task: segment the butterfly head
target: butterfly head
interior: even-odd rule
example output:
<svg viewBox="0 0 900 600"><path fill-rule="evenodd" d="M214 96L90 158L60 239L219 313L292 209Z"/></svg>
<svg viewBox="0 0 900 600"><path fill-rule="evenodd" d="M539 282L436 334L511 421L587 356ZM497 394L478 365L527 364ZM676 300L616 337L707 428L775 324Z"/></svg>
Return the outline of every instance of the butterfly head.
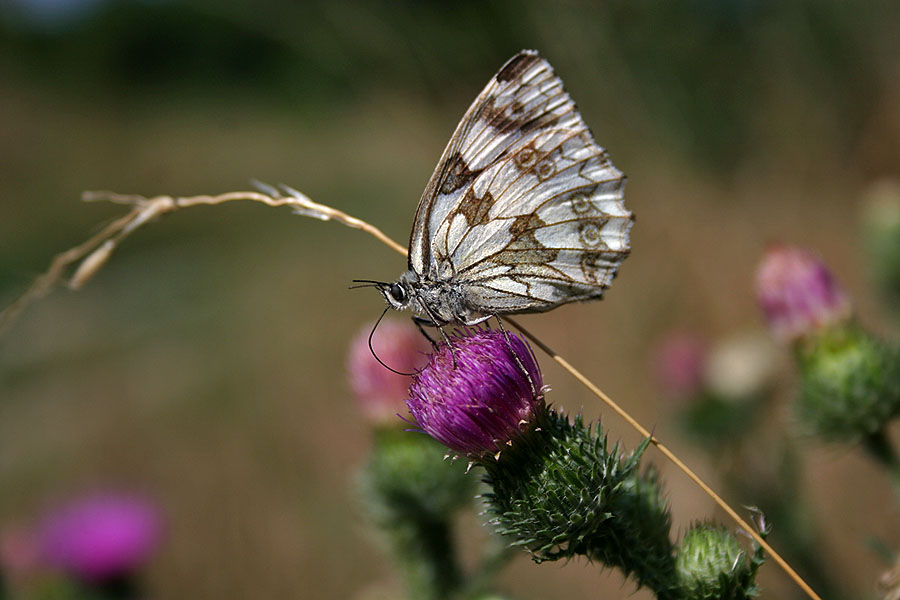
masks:
<svg viewBox="0 0 900 600"><path fill-rule="evenodd" d="M354 280L354 283L362 284L354 287L377 287L388 303L390 307L396 310L403 310L408 308L412 308L413 302L416 295L414 288L413 282L407 273L395 282L382 282L370 280Z"/></svg>
<svg viewBox="0 0 900 600"><path fill-rule="evenodd" d="M402 310L409 307L411 297L411 293L403 283L398 281L386 285L380 289L385 298L392 307L397 310Z"/></svg>

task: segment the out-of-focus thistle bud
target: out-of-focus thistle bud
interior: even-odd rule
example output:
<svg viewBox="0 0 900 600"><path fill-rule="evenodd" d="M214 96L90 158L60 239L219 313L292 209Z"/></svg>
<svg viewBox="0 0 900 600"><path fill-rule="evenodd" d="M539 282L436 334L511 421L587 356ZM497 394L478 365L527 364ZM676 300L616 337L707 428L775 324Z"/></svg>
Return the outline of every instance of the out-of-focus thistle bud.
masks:
<svg viewBox="0 0 900 600"><path fill-rule="evenodd" d="M738 600L752 598L758 592L753 579L760 563L748 556L741 548L735 536L721 526L709 523L699 523L690 528L682 539L676 558L676 565L679 593L675 597L697 600Z"/></svg>
<svg viewBox="0 0 900 600"><path fill-rule="evenodd" d="M350 384L365 417L375 425L392 425L403 426L403 421L397 415L407 414L405 402L412 377L394 373L379 363L372 351L387 365L402 373L413 373L426 362L425 353L430 349L427 340L411 323L385 319L372 336L372 349L369 348L369 337L374 325L369 324L362 328L352 341L347 361L347 371Z"/></svg>
<svg viewBox="0 0 900 600"><path fill-rule="evenodd" d="M431 355L429 362L414 379L409 391L408 406L418 425L431 436L458 453L473 458L495 454L514 443L522 434L532 429L540 414L545 411L542 376L536 360L529 346L515 334L476 329L468 335L459 335L451 337L452 349L444 344Z"/></svg>
<svg viewBox="0 0 900 600"><path fill-rule="evenodd" d="M828 440L851 442L880 431L888 420L900 412L900 348L886 344L856 326L829 331L817 337L814 343L799 354L801 381L801 389L796 408L796 415L804 427Z"/></svg>
<svg viewBox="0 0 900 600"><path fill-rule="evenodd" d="M900 412L900 348L885 343L864 331L850 317L850 302L845 292L837 284L823 263L805 251L785 246L776 246L769 250L759 270L757 284L759 299L774 334L782 339L795 342L801 377L801 389L795 409L799 421L810 432L832 441L853 441L880 432L888 420Z"/></svg>
<svg viewBox="0 0 900 600"><path fill-rule="evenodd" d="M863 217L863 238L869 260L872 274L885 299L896 311L900 312L900 179L885 179L873 184L866 193Z"/></svg>
<svg viewBox="0 0 900 600"><path fill-rule="evenodd" d="M812 254L799 248L778 244L768 249L757 271L756 282L757 297L771 331L776 338L785 342L794 342L804 339L826 327L848 321L851 316L851 305L848 297L822 261Z"/></svg>

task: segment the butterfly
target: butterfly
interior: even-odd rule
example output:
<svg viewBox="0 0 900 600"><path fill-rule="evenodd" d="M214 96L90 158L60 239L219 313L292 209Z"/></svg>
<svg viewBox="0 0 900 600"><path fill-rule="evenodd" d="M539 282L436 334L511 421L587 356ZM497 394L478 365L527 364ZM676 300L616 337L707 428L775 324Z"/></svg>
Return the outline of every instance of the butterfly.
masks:
<svg viewBox="0 0 900 600"><path fill-rule="evenodd" d="M496 73L464 115L451 138L419 202L409 242L407 271L392 283L360 280L378 287L390 306L398 310L411 309L418 321L439 327L447 324L476 325L493 316L547 311L568 302L600 299L630 250L629 234L634 218L623 202L624 174L612 165L605 150L598 145L551 66L535 51L525 50L513 57Z"/></svg>

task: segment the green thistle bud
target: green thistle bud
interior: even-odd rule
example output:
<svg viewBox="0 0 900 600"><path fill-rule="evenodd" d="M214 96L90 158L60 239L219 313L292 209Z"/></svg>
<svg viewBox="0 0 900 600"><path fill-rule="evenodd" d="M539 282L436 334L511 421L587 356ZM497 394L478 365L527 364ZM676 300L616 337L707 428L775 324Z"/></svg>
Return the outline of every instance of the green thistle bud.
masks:
<svg viewBox="0 0 900 600"><path fill-rule="evenodd" d="M683 538L675 560L679 587L679 597L695 600L735 600L751 598L757 594L754 578L757 566L740 547L735 536L721 526L710 523L699 523L692 527Z"/></svg>
<svg viewBox="0 0 900 600"><path fill-rule="evenodd" d="M800 351L801 392L796 407L796 414L799 420L808 430L829 440L851 442L880 431L889 419L900 412L900 348L886 344L853 325L821 333Z"/></svg>

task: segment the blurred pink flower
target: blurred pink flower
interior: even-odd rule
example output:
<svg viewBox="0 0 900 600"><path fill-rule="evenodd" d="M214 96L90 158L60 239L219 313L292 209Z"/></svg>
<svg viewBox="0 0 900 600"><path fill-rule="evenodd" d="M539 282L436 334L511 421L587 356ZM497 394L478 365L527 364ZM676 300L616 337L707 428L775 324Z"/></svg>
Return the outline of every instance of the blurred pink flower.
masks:
<svg viewBox="0 0 900 600"><path fill-rule="evenodd" d="M68 502L45 516L39 528L39 540L42 558L51 566L61 569L82 580L96 582L131 573L143 566L161 543L163 532L163 519L158 506L144 496L125 493L94 493Z"/></svg>
<svg viewBox="0 0 900 600"><path fill-rule="evenodd" d="M351 342L347 368L351 387L358 399L362 410L368 419L375 423L384 424L401 421L395 415L407 413L406 400L412 377L395 374L379 363L369 349L368 340L373 324L369 323L363 327ZM411 322L386 320L379 325L372 339L372 345L379 358L391 368L404 373L414 373L427 362L426 352L430 351L430 344Z"/></svg>
<svg viewBox="0 0 900 600"><path fill-rule="evenodd" d="M697 395L702 387L707 354L706 343L698 336L683 331L669 334L660 341L655 351L654 364L654 369L657 382L664 394L670 397L684 399Z"/></svg>
<svg viewBox="0 0 900 600"><path fill-rule="evenodd" d="M757 297L771 331L776 338L785 342L793 342L824 327L847 320L851 314L851 303L843 288L836 282L826 265L812 253L799 248L778 244L770 247L766 252L757 271L756 284Z"/></svg>

